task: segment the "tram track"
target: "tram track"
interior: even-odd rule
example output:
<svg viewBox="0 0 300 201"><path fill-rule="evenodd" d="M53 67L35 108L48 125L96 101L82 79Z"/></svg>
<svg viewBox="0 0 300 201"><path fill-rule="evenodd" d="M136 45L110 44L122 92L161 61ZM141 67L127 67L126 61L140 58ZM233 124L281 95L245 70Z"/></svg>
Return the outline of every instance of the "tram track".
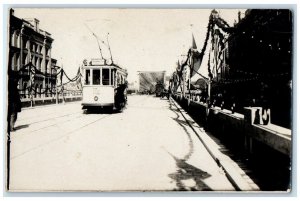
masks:
<svg viewBox="0 0 300 201"><path fill-rule="evenodd" d="M59 116L55 116L51 118L44 119L39 121L30 122L29 121L30 125L39 123L55 119L71 115L75 114L82 113L82 111L78 112L77 112L65 114ZM22 120L18 120L18 122L23 122L27 120L28 119L20 119ZM55 112L48 114L49 115L55 114ZM33 119L37 118L38 118L40 117L36 117ZM30 117L32 119L34 118Z"/></svg>
<svg viewBox="0 0 300 201"><path fill-rule="evenodd" d="M75 114L81 114L83 110L78 111L80 112L69 113L67 114L63 114L58 116L54 116L54 117L41 120L37 121L29 122L31 124L29 125L41 123L47 121L48 121L59 118L64 117ZM146 98L147 100L147 97L143 97L143 99L139 100L134 102L133 104L138 104L136 103L143 102ZM26 121L27 119L25 118L23 119L18 120L18 124L22 125L23 124L19 124ZM30 119L37 119L41 117L38 116L34 117L30 116ZM48 113L48 116L54 114L56 114L56 112L51 112L53 113Z"/></svg>
<svg viewBox="0 0 300 201"><path fill-rule="evenodd" d="M42 127L32 130L29 130L31 131L22 135L23 136L27 134L31 134L37 131L38 131L49 128L55 126L57 126L58 123L52 123L54 124L52 124ZM78 115L74 117L75 118L64 120L66 121L62 121L58 122L61 124L63 124L70 121L74 120L78 118L82 117L84 116ZM15 136L11 138L13 139L19 137L17 136L19 135L15 135ZM53 119L48 119L48 121L55 119L57 118L51 118ZM59 116L61 117L56 117L58 118L65 117L63 116ZM76 114L78 113L73 113ZM67 116L69 115L64 115ZM45 122L44 120L43 122Z"/></svg>
<svg viewBox="0 0 300 201"><path fill-rule="evenodd" d="M84 122L86 118L90 117L89 113L88 116L82 109L81 111L67 114L65 114L53 117L49 119L45 119L40 121L37 121L30 123L30 125L48 121L57 121L58 118L61 118L72 115L79 114L71 118L48 125L40 128L35 129L21 135L14 135L11 140L17 140L18 138L19 137L35 133L39 131L47 129L51 127L59 127L64 124L75 120L81 119L80 122ZM115 113L110 113L112 114L101 114L101 117L100 117L95 120L90 121L87 123L79 127L76 127L62 135L52 140L46 142L37 146L35 146L21 153L11 157L11 161L12 160L21 156L27 153L35 150L51 143L61 139L86 127L92 124L107 118L111 116ZM142 99L134 102L134 104L144 101L148 97L143 97Z"/></svg>
<svg viewBox="0 0 300 201"><path fill-rule="evenodd" d="M46 142L33 147L21 153L11 157L10 159L13 160L30 152L40 148L48 145L52 143L62 139L69 135L77 133L80 130L92 124L107 118L108 117L112 116L112 114L105 114L105 115L100 117L95 120L83 125L79 127L77 127L69 131L58 137ZM84 115L81 117L85 117Z"/></svg>

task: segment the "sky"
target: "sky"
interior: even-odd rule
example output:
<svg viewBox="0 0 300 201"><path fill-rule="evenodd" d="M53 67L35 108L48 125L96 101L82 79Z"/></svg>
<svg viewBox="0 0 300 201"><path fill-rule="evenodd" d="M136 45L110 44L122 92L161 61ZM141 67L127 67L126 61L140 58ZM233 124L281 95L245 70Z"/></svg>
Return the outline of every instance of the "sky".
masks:
<svg viewBox="0 0 300 201"><path fill-rule="evenodd" d="M137 80L137 71L160 71L165 70L168 76L175 70L177 60L184 60L186 54L192 43L192 34L193 34L199 51L201 50L206 34L209 15L212 9L112 9L98 8L94 9L86 8L79 9L75 8L15 8L15 16L22 18L36 18L40 20L40 28L50 33L54 41L52 45L52 57L58 60L57 66L63 65L65 72L71 77L75 76L79 67L84 59L99 58L100 54L96 39L91 32L96 34L100 39L106 42L107 35L109 32L109 41L114 63L128 70L128 81L133 82ZM232 26L237 19L239 10L243 13L245 9L218 9L220 16L224 19ZM104 58L110 58L108 47L100 43ZM207 75L207 63L204 58L200 71L203 75Z"/></svg>

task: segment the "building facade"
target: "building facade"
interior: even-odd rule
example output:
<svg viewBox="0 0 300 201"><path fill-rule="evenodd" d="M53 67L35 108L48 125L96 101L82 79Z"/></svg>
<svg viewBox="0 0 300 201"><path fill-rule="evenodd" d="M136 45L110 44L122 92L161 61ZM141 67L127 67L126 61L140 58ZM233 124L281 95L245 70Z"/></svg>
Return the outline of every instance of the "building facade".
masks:
<svg viewBox="0 0 300 201"><path fill-rule="evenodd" d="M34 98L43 97L55 96L56 76L58 66L56 66L57 60L52 58L51 55L52 44L54 40L51 36L51 34L39 28L39 20L35 18L31 19L20 19L14 15L14 11L12 8L10 11L9 36L9 51L8 68L9 76L19 76L19 84L18 86L21 98L29 98L31 93ZM34 82L32 82L32 78L30 78L30 70L22 70L24 66L29 64L30 62L36 70L34 76Z"/></svg>
<svg viewBox="0 0 300 201"><path fill-rule="evenodd" d="M271 109L271 119L272 123L291 128L291 94L292 72L292 63L293 25L293 16L291 11L286 9L252 9L246 11L244 18L239 20L235 25L232 33L229 34L222 50L222 61L218 75L218 80L222 81L217 91L221 91L227 93L227 97L234 99L242 106L249 106L253 100L256 104L265 105Z"/></svg>

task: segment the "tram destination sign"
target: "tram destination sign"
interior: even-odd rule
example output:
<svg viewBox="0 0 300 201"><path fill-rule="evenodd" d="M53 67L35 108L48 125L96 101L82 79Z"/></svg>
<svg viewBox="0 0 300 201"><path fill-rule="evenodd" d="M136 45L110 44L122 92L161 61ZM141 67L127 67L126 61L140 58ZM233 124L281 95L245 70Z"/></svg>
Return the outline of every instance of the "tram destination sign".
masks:
<svg viewBox="0 0 300 201"><path fill-rule="evenodd" d="M106 63L104 59L91 59L91 65L95 66L104 65L106 64L104 63Z"/></svg>

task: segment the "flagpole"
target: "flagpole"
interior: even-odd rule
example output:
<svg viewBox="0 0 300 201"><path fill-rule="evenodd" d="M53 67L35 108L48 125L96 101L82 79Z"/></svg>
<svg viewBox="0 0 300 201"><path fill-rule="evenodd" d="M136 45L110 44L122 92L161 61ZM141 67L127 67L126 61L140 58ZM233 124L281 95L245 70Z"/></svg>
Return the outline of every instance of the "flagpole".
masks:
<svg viewBox="0 0 300 201"><path fill-rule="evenodd" d="M192 36L192 46L190 50L190 55L191 53L190 57L191 61L190 59L190 66L191 64L190 69L189 84L189 94L191 97L191 78L194 70L194 66L193 51L195 49L197 49L197 47L193 33L193 24L190 24L191 28Z"/></svg>
<svg viewBox="0 0 300 201"><path fill-rule="evenodd" d="M190 60L191 58L190 62L190 66L189 81L189 87L188 85L189 89L189 96L191 99L191 88L190 90L191 86L191 76L193 72L192 70L193 66L193 57L192 50L194 43L195 39L194 41L193 30L193 24L190 24L192 35L192 48L190 49L191 55Z"/></svg>
<svg viewBox="0 0 300 201"><path fill-rule="evenodd" d="M193 64L194 66L193 61L193 55L191 51L190 64L192 66L190 66L189 81L189 87L188 85L189 89L189 95L191 98L191 79L193 71Z"/></svg>

